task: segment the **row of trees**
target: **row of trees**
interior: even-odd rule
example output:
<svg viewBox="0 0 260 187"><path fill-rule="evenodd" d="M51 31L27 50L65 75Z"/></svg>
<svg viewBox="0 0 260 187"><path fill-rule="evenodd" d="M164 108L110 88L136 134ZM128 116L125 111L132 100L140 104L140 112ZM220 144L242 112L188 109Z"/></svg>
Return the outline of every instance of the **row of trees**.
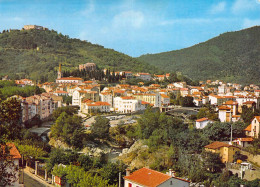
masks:
<svg viewBox="0 0 260 187"><path fill-rule="evenodd" d="M114 163L108 162L106 157L103 153L100 157L90 157L90 156L71 151L65 151L61 149L53 149L49 155L49 159L47 163L47 169L57 176L67 179L67 182L74 186L76 186L85 180L85 182L93 180L96 181L94 178L99 179L101 183L108 184L106 185L100 185L103 186L112 185L118 183L118 176L119 172L125 172L126 166L122 162L118 162ZM89 179L87 180L83 178L87 175L89 175ZM63 165L58 164L64 164ZM66 167L63 166L66 165Z"/></svg>

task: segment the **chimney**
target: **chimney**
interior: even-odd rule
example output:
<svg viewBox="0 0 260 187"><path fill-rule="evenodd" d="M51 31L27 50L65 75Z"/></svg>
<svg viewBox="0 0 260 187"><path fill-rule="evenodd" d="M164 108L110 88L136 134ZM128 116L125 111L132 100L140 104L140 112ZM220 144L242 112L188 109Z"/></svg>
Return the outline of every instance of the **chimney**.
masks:
<svg viewBox="0 0 260 187"><path fill-rule="evenodd" d="M169 169L169 175L172 176L172 169Z"/></svg>
<svg viewBox="0 0 260 187"><path fill-rule="evenodd" d="M127 168L126 171L126 176L129 176L130 174L130 169Z"/></svg>
<svg viewBox="0 0 260 187"><path fill-rule="evenodd" d="M175 177L175 173L176 172L172 171L172 169L169 169L169 175L173 177Z"/></svg>

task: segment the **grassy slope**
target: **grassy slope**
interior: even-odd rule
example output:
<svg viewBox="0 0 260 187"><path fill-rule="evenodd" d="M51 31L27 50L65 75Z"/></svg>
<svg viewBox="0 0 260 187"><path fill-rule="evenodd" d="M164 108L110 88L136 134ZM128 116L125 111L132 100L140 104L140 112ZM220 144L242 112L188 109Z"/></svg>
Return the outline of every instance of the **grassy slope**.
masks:
<svg viewBox="0 0 260 187"><path fill-rule="evenodd" d="M2 33L0 35L0 75L5 75L7 74L13 78L19 78L28 77L37 80L41 79L44 75L49 81L55 81L58 64L62 63L64 69L68 70L73 70L77 68L79 64L90 62L94 62L101 68L108 68L118 70L126 70L135 72L142 71L154 73L159 70L155 67L126 55L118 52L111 49L107 49L102 46L92 44L86 41L82 41L78 39L71 39L67 36L59 34L55 31L47 31L31 30L29 31L14 31ZM39 50L36 50L38 46Z"/></svg>
<svg viewBox="0 0 260 187"><path fill-rule="evenodd" d="M141 56L138 59L161 68L163 70L179 71L193 79L201 80L212 79L219 79L236 82L245 83L260 83L260 76L259 72L260 66L260 27L259 26L239 31L226 33L207 41L184 49L156 54L149 54Z"/></svg>

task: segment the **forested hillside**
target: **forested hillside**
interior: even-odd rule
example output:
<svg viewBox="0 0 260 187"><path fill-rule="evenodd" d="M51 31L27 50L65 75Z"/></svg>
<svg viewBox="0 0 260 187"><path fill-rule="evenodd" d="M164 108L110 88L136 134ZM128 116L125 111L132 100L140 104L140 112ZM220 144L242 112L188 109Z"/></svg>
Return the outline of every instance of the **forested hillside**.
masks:
<svg viewBox="0 0 260 187"><path fill-rule="evenodd" d="M179 50L155 54L149 54L141 56L138 59L161 68L162 70L173 71L179 71L193 79L199 80L214 79L218 79L240 83L253 83L260 84L260 76L259 72L260 66L260 26L256 26L244 30L233 32L224 33L219 36L205 42L195 45L191 47Z"/></svg>
<svg viewBox="0 0 260 187"><path fill-rule="evenodd" d="M30 78L34 80L43 80L54 81L57 76L57 71L59 63L61 63L64 70L73 70L77 69L79 64L90 62L93 62L97 64L99 68L110 68L111 70L115 69L115 71L120 70L134 71L135 72L142 71L154 73L158 70L154 67L131 57L113 50L114 49L107 49L102 46L92 44L86 41L82 41L78 39L71 39L67 36L65 36L52 30L51 31L35 30L13 30L9 31L3 31L0 35L0 75L8 75L12 78Z"/></svg>

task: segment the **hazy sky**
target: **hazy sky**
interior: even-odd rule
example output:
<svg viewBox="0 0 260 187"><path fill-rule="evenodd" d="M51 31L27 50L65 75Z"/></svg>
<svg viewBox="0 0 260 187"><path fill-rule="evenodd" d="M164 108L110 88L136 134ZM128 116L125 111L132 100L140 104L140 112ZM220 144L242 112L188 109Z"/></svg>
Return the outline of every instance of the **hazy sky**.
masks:
<svg viewBox="0 0 260 187"><path fill-rule="evenodd" d="M260 0L0 0L0 30L13 28L20 29L27 24L34 24L44 26L70 36L72 38L78 38L102 45L107 48L112 48L116 50L135 57L148 53L155 53L162 52L184 48L207 40L224 32L239 30L256 25L260 25Z"/></svg>

